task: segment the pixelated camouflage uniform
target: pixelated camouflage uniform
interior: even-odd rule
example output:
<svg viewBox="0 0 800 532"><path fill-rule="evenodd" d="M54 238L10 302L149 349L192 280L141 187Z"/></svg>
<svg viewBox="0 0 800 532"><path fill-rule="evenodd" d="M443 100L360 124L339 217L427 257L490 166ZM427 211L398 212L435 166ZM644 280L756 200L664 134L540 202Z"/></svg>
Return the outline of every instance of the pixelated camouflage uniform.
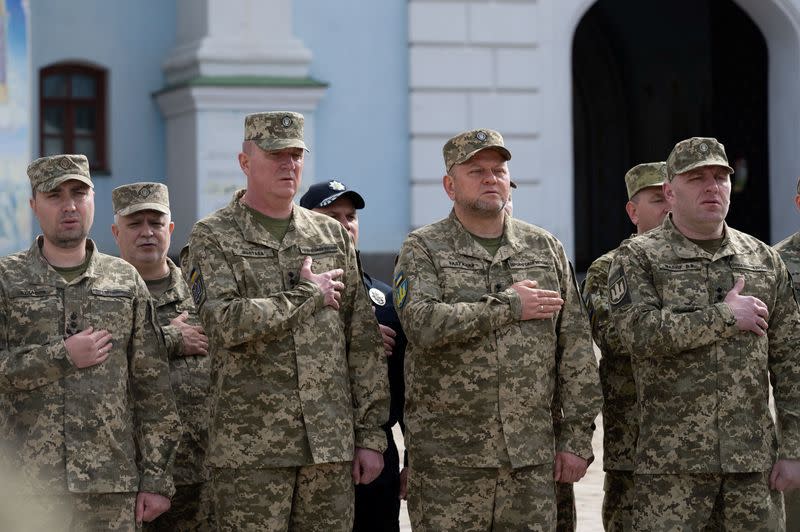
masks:
<svg viewBox="0 0 800 532"><path fill-rule="evenodd" d="M152 523L144 525L146 530L207 530L209 525L206 520L206 510L202 496L202 487L207 478L204 466L205 450L207 439L208 406L206 401L209 387L210 357L202 355L183 355L183 337L178 327L170 324L173 319L187 311L189 317L185 322L190 325L199 325L199 321L190 292L179 268L167 257L170 280L168 289L154 300L157 320L163 334L169 359L171 385L182 424L183 431L175 460L173 475L176 491L169 510Z"/></svg>
<svg viewBox="0 0 800 532"><path fill-rule="evenodd" d="M636 513L640 506L640 477L648 475L719 475L725 483L727 475L768 473L776 459L798 457L800 435L796 405L800 399L800 367L798 359L800 316L792 295L787 271L776 252L755 238L725 226L723 244L713 256L681 235L668 216L660 227L629 241L617 250L609 275L609 295L614 325L626 349L631 353L639 407L639 429L636 457ZM739 277L746 279L742 294L758 297L770 309L768 334L762 337L736 329L736 319L724 299ZM769 408L769 380L773 381L781 437L779 443ZM737 509L725 507L725 525ZM640 517L654 523L659 516Z"/></svg>
<svg viewBox="0 0 800 532"><path fill-rule="evenodd" d="M505 240L493 258L473 239L452 212L448 218L412 232L404 242L395 271L395 304L409 341L406 360L406 443L413 477L417 469L446 466L457 468L521 468L554 463L554 450L566 451L588 459L592 458L591 438L594 419L601 405L596 364L587 321L570 266L560 243L546 231L507 216L504 229ZM566 304L553 319L520 321L521 303L511 284L526 279L537 280L540 288L558 291ZM563 418L559 440L554 442L551 406L557 378L562 389ZM552 480L550 476L550 505L554 502ZM434 511L429 503L424 511Z"/></svg>
<svg viewBox="0 0 800 532"><path fill-rule="evenodd" d="M792 278L792 285L796 301L800 301L800 233L795 233L774 246L779 253ZM786 524L787 530L796 530L800 529L800 490L792 490L794 491L784 492L784 496L786 517Z"/></svg>
<svg viewBox="0 0 800 532"><path fill-rule="evenodd" d="M0 259L0 445L10 451L5 458L36 484L30 487L37 494L151 492L171 497L174 491L171 470L181 427L169 383L169 372L163 344L155 328L152 306L146 286L131 264L101 253L87 240L87 253L92 254L85 272L69 283L49 265L41 253L42 236L29 249ZM80 370L69 359L63 339L88 327L107 330L113 335L110 355L103 363Z"/></svg>
<svg viewBox="0 0 800 532"><path fill-rule="evenodd" d="M595 260L588 269L583 289L583 295L589 314L593 337L601 352L600 367L600 378L603 394L603 468L606 473L602 514L604 529L608 531L621 530L631 530L632 523L633 483L634 458L638 428L636 422L638 416L636 404L636 392L630 356L624 348L611 320L608 299L608 274L616 250L612 250Z"/></svg>
<svg viewBox="0 0 800 532"><path fill-rule="evenodd" d="M381 426L388 417L388 389L386 363L379 331L359 274L352 240L337 221L295 205L286 235L279 243L239 201L245 191L239 190L228 205L195 224L189 242L187 279L209 340L212 358L209 439L205 463L214 468L279 468L352 461L355 446L383 452L387 442ZM313 258L312 271L319 273L336 268L344 269L341 308L337 311L324 304L323 294L316 285L299 277L299 271L305 256Z"/></svg>

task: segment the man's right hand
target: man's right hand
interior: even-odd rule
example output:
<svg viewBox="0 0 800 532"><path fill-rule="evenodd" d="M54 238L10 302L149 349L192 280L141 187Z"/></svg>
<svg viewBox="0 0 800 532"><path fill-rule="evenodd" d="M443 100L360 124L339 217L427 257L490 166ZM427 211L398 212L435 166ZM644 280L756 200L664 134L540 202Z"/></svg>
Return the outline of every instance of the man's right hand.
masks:
<svg viewBox="0 0 800 532"><path fill-rule="evenodd" d="M180 332L182 336L182 354L187 356L196 355L208 356L208 339L201 326L194 326L187 323L188 315L188 311L184 312L170 321L170 325L175 326Z"/></svg>
<svg viewBox="0 0 800 532"><path fill-rule="evenodd" d="M750 331L759 336L765 335L768 324L769 312L766 304L756 297L739 295L745 284L745 279L740 277L737 280L734 286L726 295L724 302L728 304L736 319L736 327L742 331Z"/></svg>
<svg viewBox="0 0 800 532"><path fill-rule="evenodd" d="M553 317L561 308L564 302L559 293L551 290L538 289L538 282L530 280L523 280L512 285L511 288L515 290L519 296L522 304L522 313L521 320L540 319L548 319Z"/></svg>
<svg viewBox="0 0 800 532"><path fill-rule="evenodd" d="M341 294L345 287L343 282L335 280L341 277L344 273L342 269L335 269L317 274L311 272L312 258L306 256L300 270L300 277L309 281L317 285L323 293L325 305L329 306L338 311Z"/></svg>
<svg viewBox="0 0 800 532"><path fill-rule="evenodd" d="M111 352L112 346L111 342L112 336L107 330L101 330L95 331L90 327L64 340L65 345L70 359L75 366L82 369L100 364L106 360Z"/></svg>

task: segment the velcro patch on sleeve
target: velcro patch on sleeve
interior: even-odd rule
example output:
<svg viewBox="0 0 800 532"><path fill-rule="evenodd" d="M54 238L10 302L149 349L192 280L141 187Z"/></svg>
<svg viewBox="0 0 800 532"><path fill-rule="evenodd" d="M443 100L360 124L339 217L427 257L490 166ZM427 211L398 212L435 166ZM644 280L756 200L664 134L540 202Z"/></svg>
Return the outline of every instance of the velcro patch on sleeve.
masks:
<svg viewBox="0 0 800 532"><path fill-rule="evenodd" d="M395 275L394 282L393 292L395 308L400 310L405 304L408 292L408 280L403 272L401 271Z"/></svg>
<svg viewBox="0 0 800 532"><path fill-rule="evenodd" d="M627 280L625 275L624 268L620 267L614 278L614 280L609 282L609 302L612 307L616 307L629 304L631 301Z"/></svg>
<svg viewBox="0 0 800 532"><path fill-rule="evenodd" d="M198 267L193 267L189 277L189 284L192 296L195 306L199 309L206 299L206 293L202 275Z"/></svg>

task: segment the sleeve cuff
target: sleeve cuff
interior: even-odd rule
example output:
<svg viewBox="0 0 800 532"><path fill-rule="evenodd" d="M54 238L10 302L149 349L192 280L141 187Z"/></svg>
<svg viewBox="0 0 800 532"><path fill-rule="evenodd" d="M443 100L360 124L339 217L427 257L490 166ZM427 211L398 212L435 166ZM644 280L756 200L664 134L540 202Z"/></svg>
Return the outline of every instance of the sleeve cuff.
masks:
<svg viewBox="0 0 800 532"><path fill-rule="evenodd" d="M355 436L355 446L359 448L364 448L373 450L382 453L386 450L387 446L386 435L385 431L378 426L375 430L357 430Z"/></svg>
<svg viewBox="0 0 800 532"><path fill-rule="evenodd" d="M522 310L521 301L519 296L516 291L512 288L508 288L502 293L507 296L510 309L511 316L514 321L520 321L522 314Z"/></svg>
<svg viewBox="0 0 800 532"><path fill-rule="evenodd" d="M736 327L736 318L727 303L722 302L714 305L722 319L724 324L723 335L727 337L735 335L738 331Z"/></svg>
<svg viewBox="0 0 800 532"><path fill-rule="evenodd" d="M140 479L139 488L139 492L146 492L158 494L170 498L175 494L175 487L172 477L169 475L164 477L156 477L144 476Z"/></svg>
<svg viewBox="0 0 800 532"><path fill-rule="evenodd" d="M172 325L166 325L161 328L169 356L180 356L183 351L183 338L179 329Z"/></svg>

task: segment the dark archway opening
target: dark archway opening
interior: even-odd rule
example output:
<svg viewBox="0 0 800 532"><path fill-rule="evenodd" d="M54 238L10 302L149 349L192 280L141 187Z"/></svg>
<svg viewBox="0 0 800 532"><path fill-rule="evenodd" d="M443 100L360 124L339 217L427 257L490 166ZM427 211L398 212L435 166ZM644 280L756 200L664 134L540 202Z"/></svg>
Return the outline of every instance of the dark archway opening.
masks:
<svg viewBox="0 0 800 532"><path fill-rule="evenodd" d="M619 245L620 241L635 231L623 209L627 199L623 178L625 172L637 163L664 160L677 141L693 136L714 136L724 143L731 166L735 169L731 207L727 221L733 227L769 242L769 191L767 117L767 48L763 35L750 18L731 0L663 0L645 3L638 0L599 0L589 9L578 26L573 43L573 122L574 130L576 267L584 271L595 258Z"/></svg>

